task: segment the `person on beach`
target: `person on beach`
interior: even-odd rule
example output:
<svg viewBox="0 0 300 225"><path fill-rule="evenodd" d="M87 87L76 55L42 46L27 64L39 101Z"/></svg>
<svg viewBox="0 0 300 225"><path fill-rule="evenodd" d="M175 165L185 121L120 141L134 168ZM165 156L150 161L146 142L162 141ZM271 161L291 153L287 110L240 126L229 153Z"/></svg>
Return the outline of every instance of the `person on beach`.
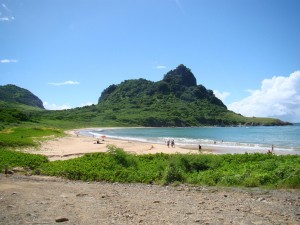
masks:
<svg viewBox="0 0 300 225"><path fill-rule="evenodd" d="M198 150L200 154L202 151L202 147L199 143Z"/></svg>
<svg viewBox="0 0 300 225"><path fill-rule="evenodd" d="M167 140L167 145L169 149L170 144L170 140Z"/></svg>
<svg viewBox="0 0 300 225"><path fill-rule="evenodd" d="M271 150L269 150L268 149L267 154L273 154Z"/></svg>
<svg viewBox="0 0 300 225"><path fill-rule="evenodd" d="M174 148L175 147L175 143L173 138L171 142L171 147Z"/></svg>

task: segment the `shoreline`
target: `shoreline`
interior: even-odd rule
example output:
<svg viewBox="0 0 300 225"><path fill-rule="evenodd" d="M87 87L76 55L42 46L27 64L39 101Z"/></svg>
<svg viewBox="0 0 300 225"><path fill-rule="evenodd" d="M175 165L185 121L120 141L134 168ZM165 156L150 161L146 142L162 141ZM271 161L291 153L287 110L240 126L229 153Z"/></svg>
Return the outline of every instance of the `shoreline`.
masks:
<svg viewBox="0 0 300 225"><path fill-rule="evenodd" d="M113 128L85 128L83 129L65 130L66 136L61 138L56 138L52 140L43 141L40 147L33 149L27 149L26 152L44 155L48 157L50 161L63 160L79 157L87 153L105 152L109 150L107 146L113 145L124 150L126 152L136 154L153 154L160 153L173 154L177 153L186 154L233 154L238 153L238 154L259 152L262 153L267 153L267 150L258 149L248 150L238 146L234 148L228 146L212 145L210 146L202 145L201 153L199 153L198 145L175 145L175 147L168 147L166 144L146 142L134 140L130 140L107 137L103 138L90 136L80 133L83 131L94 129L115 129ZM276 151L276 148L273 154L280 155L286 155L291 153L287 151ZM101 142L97 145L97 139Z"/></svg>
<svg viewBox="0 0 300 225"><path fill-rule="evenodd" d="M300 147L292 146L284 146L276 145L272 143L259 143L254 142L252 143L245 140L240 142L232 141L223 141L223 139L197 139L181 137L163 137L151 137L153 136L148 137L142 132L144 135L140 136L132 136L124 137L123 135L117 136L109 136L109 138L121 140L135 141L139 142L152 144L152 143L165 145L168 139L170 140L175 139L176 145L180 147L194 150L198 150L198 146L201 145L202 149L208 150L210 153L213 149L216 154L224 154L228 153L231 154L238 153L236 154L249 153L266 153L270 151L277 155L300 155ZM80 130L81 134L89 136L94 135L96 136L107 135L107 130L120 129L129 129L133 128L136 129L140 128L144 129L146 128L153 129L153 127L115 127L111 128L87 128Z"/></svg>
<svg viewBox="0 0 300 225"><path fill-rule="evenodd" d="M27 149L26 152L31 153L44 155L48 157L50 161L61 160L65 160L73 158L79 157L87 153L105 152L109 151L108 146L113 145L119 148L121 148L126 152L136 154L152 154L161 153L172 154L176 153L189 154L198 154L198 151L191 149L184 148L177 146L173 148L162 144L142 142L129 140L125 140L112 138L98 138L90 136L86 136L79 133L78 132L86 129L77 129L65 131L66 136L61 138L56 138L52 140L43 141L40 147L33 149ZM97 144L97 139L99 139L101 143ZM204 150L203 153L211 153Z"/></svg>

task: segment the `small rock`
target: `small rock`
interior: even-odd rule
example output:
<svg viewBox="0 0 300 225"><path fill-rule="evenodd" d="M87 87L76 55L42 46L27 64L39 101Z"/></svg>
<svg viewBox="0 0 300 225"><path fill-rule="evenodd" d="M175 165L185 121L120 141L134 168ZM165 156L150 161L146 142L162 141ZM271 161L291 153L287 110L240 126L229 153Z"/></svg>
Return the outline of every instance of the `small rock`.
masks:
<svg viewBox="0 0 300 225"><path fill-rule="evenodd" d="M64 217L60 218L55 219L56 222L64 222L69 221L69 219Z"/></svg>
<svg viewBox="0 0 300 225"><path fill-rule="evenodd" d="M152 203L160 203L160 201L155 201Z"/></svg>
<svg viewBox="0 0 300 225"><path fill-rule="evenodd" d="M8 174L13 175L15 173L11 170L7 170L6 172L5 170L5 174Z"/></svg>
<svg viewBox="0 0 300 225"><path fill-rule="evenodd" d="M15 167L11 170L14 172L26 172L26 170L22 167Z"/></svg>
<svg viewBox="0 0 300 225"><path fill-rule="evenodd" d="M228 197L228 195L224 195L224 197Z"/></svg>

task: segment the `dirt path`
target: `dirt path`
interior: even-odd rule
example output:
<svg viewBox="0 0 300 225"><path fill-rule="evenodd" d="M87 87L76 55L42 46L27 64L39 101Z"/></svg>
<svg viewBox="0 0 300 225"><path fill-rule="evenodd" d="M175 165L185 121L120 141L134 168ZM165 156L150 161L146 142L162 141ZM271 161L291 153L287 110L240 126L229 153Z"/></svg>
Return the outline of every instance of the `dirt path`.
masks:
<svg viewBox="0 0 300 225"><path fill-rule="evenodd" d="M34 176L30 177L15 175L8 177L0 173L0 224L6 225L13 224L57 224L56 219L68 220L60 224L85 224L94 225L103 224L265 224L300 224L300 192L296 190L274 190L219 188L195 187L188 186L166 187L156 185L105 183L88 183L77 181L70 181L54 178Z"/></svg>

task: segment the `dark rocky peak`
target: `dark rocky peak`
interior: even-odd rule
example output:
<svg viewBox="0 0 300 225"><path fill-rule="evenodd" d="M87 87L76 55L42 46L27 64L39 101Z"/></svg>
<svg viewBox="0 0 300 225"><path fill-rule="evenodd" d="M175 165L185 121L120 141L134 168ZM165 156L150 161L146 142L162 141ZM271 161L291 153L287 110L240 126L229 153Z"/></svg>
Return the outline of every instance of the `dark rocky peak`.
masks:
<svg viewBox="0 0 300 225"><path fill-rule="evenodd" d="M163 81L164 81L173 85L180 85L189 87L198 85L195 77L191 70L182 64L180 64L177 68L168 72L164 77Z"/></svg>

